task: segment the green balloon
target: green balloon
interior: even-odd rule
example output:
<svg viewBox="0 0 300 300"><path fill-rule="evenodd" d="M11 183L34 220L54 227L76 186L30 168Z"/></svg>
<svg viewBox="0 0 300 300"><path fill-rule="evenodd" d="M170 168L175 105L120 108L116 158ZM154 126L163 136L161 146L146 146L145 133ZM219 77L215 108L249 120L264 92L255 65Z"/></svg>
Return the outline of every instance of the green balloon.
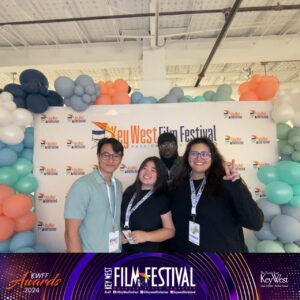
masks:
<svg viewBox="0 0 300 300"><path fill-rule="evenodd" d="M289 184L296 184L300 183L300 164L296 162L292 161L281 161L277 164L276 168L277 168L280 179L282 181Z"/></svg>
<svg viewBox="0 0 300 300"><path fill-rule="evenodd" d="M289 203L291 206L298 207L300 208L300 196L298 195L294 195L294 196Z"/></svg>
<svg viewBox="0 0 300 300"><path fill-rule="evenodd" d="M272 203L277 204L284 204L290 202L293 196L293 191L290 185L284 182L278 181L274 181L276 182L272 182L267 185L266 186L266 195Z"/></svg>
<svg viewBox="0 0 300 300"><path fill-rule="evenodd" d="M19 193L24 193L29 194L35 192L38 186L38 183L36 179L32 174L29 174L25 176L18 180L15 186L16 191Z"/></svg>
<svg viewBox="0 0 300 300"><path fill-rule="evenodd" d="M282 244L276 241L266 240L259 242L256 249L258 251L256 252L267 253L285 253L284 249L282 246Z"/></svg>
<svg viewBox="0 0 300 300"><path fill-rule="evenodd" d="M33 169L33 165L31 161L27 159L23 158L19 158L12 167L17 171L18 175L22 177L28 174L29 173L31 173Z"/></svg>
<svg viewBox="0 0 300 300"><path fill-rule="evenodd" d="M283 146L282 147L280 153L280 154L287 155L291 155L294 151L294 147L288 144L287 144Z"/></svg>
<svg viewBox="0 0 300 300"><path fill-rule="evenodd" d="M193 97L190 95L184 95L184 98L186 98L190 100L191 101L193 101Z"/></svg>
<svg viewBox="0 0 300 300"><path fill-rule="evenodd" d="M279 181L279 177L277 172L277 168L274 166L261 166L258 171L257 174L258 179L263 183L266 184L276 181Z"/></svg>
<svg viewBox="0 0 300 300"><path fill-rule="evenodd" d="M18 178L19 177L17 172L14 168L10 167L4 167L0 168L0 184L4 184L7 185L12 186L17 182Z"/></svg>
<svg viewBox="0 0 300 300"><path fill-rule="evenodd" d="M300 151L300 142L298 142L294 144L294 148L298 151Z"/></svg>
<svg viewBox="0 0 300 300"><path fill-rule="evenodd" d="M300 137L300 127L295 127L291 128L288 134L288 139L294 136L296 136Z"/></svg>
<svg viewBox="0 0 300 300"><path fill-rule="evenodd" d="M294 151L291 156L292 160L298 162L300 162L300 151Z"/></svg>
<svg viewBox="0 0 300 300"><path fill-rule="evenodd" d="M293 243L288 243L290 244L286 244L285 243L284 248L287 254L288 253L300 253L300 247Z"/></svg>
<svg viewBox="0 0 300 300"><path fill-rule="evenodd" d="M294 145L300 142L300 136L297 136L295 135L288 138L288 143L293 146Z"/></svg>
<svg viewBox="0 0 300 300"><path fill-rule="evenodd" d="M277 126L277 138L280 139L286 139L288 138L288 134L291 128L288 124L284 123L278 123Z"/></svg>
<svg viewBox="0 0 300 300"><path fill-rule="evenodd" d="M207 101L211 101L215 94L215 92L210 90L208 91L206 91L203 95L203 96Z"/></svg>
<svg viewBox="0 0 300 300"><path fill-rule="evenodd" d="M288 145L287 140L280 140L277 142L278 152L281 156L283 154L282 151L285 145Z"/></svg>
<svg viewBox="0 0 300 300"><path fill-rule="evenodd" d="M300 183L292 186L293 191L293 195L296 196L300 196Z"/></svg>
<svg viewBox="0 0 300 300"><path fill-rule="evenodd" d="M203 96L195 96L197 97L193 98L192 102L195 102L206 101L206 98Z"/></svg>

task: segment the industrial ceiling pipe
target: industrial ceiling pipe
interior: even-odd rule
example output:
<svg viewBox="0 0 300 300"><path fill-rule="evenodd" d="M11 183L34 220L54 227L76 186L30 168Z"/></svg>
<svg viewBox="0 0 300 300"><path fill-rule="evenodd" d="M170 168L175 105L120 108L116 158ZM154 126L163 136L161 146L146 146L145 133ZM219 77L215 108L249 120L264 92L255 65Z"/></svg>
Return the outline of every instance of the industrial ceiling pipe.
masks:
<svg viewBox="0 0 300 300"><path fill-rule="evenodd" d="M195 84L195 87L198 87L202 79L205 75L205 73L209 65L222 41L226 34L238 10L238 9L242 2L242 0L236 0L233 6L228 15L220 33L218 36L216 41L201 71L198 75L198 78Z"/></svg>
<svg viewBox="0 0 300 300"><path fill-rule="evenodd" d="M141 13L143 14L137 13L139 14L133 14L111 15L104 16L82 17L74 18L52 19L39 20L19 21L14 21L0 22L0 26L4 26L9 25L13 26L16 25L28 25L37 24L58 23L72 22L87 21L106 20L115 19L123 19L134 18L151 17L155 17L155 13ZM246 12L272 11L298 10L300 9L300 5L281 5L279 4L275 6L267 6L247 7L239 8L238 11L239 13ZM229 7L224 9L201 10L183 11L159 12L159 17L166 16L187 15L204 14L221 13L223 14L229 10Z"/></svg>

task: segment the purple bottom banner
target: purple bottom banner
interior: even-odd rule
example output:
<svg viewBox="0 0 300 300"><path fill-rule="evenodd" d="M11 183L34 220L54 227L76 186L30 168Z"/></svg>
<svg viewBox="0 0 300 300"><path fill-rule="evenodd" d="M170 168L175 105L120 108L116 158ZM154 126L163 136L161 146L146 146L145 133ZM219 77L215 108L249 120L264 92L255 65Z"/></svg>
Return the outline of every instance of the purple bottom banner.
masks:
<svg viewBox="0 0 300 300"><path fill-rule="evenodd" d="M38 299L49 300L72 299L76 300L91 299L187 299L217 299L248 299L300 299L300 256L295 254L252 254L230 253L141 253L129 255L123 254L94 254L0 254L0 299Z"/></svg>

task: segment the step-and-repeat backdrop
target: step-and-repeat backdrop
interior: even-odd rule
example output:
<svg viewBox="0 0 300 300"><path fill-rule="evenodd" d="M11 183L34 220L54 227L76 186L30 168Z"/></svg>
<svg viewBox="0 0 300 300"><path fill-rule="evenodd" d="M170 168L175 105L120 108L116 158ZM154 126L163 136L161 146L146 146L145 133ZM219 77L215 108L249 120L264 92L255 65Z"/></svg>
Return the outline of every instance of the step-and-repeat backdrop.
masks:
<svg viewBox="0 0 300 300"><path fill-rule="evenodd" d="M215 142L228 164L235 158L237 169L245 180L255 199L264 197L264 187L256 177L257 169L261 166L275 163L277 159L276 125L271 119L270 114L272 105L268 102L243 102L225 101L215 102L150 105L138 105L92 106L82 113L78 113L68 108L51 108L45 113L36 116L35 120L34 173L40 183L36 195L36 211L38 218L37 230L38 242L47 245L51 252L61 252L65 251L63 213L66 194L72 183L78 178L92 171L97 163L96 153L98 140L104 137L115 137L122 143L125 149L125 155L119 168L114 175L122 181L124 189L134 181L140 163L148 156L158 155L157 138L162 132L171 132L175 134L178 140L179 154L182 155L187 143L195 137L207 136Z"/></svg>

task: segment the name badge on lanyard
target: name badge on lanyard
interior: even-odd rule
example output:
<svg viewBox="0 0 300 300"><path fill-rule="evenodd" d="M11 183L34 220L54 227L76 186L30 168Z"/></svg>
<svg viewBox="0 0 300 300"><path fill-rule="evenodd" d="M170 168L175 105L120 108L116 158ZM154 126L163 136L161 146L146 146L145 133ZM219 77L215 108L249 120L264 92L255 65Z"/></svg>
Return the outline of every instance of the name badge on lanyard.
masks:
<svg viewBox="0 0 300 300"><path fill-rule="evenodd" d="M191 192L191 201L192 207L191 212L192 220L194 221L189 221L189 241L194 244L198 246L200 245L200 224L199 224L195 222L196 216L196 209L202 195L204 188L206 184L206 178L204 178L201 184L197 193L196 195L196 192L193 180L191 175L189 180Z"/></svg>

